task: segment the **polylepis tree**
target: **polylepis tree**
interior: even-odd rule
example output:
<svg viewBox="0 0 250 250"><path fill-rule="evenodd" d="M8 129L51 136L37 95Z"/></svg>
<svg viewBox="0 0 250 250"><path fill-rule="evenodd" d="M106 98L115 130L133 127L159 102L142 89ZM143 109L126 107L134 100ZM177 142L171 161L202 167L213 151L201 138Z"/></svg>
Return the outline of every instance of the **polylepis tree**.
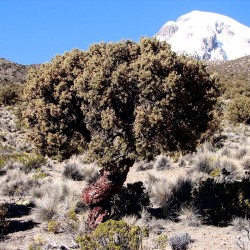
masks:
<svg viewBox="0 0 250 250"><path fill-rule="evenodd" d="M75 50L56 57L50 62L42 65L29 73L25 95L28 105L25 116L31 129L30 136L40 153L62 160L80 152L85 151L90 161L95 161L99 165L101 176L96 182L83 190L82 195L84 202L89 205L91 209L88 220L88 224L91 229L109 217L110 209L110 201L113 195L119 191L126 179L127 173L137 159L151 159L158 154L165 152L188 151L194 150L201 139L210 129L214 119L213 112L218 94L216 82L207 72L202 63L184 56L177 56L166 42L161 42L153 38L142 38L139 43L128 41L95 44L86 51Z"/></svg>

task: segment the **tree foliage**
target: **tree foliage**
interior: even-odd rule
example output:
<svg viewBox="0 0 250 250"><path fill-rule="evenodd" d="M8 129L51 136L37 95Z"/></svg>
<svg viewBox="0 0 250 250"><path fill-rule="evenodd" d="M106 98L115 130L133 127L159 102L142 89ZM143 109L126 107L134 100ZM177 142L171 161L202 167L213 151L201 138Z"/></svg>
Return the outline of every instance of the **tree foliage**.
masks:
<svg viewBox="0 0 250 250"><path fill-rule="evenodd" d="M120 168L128 161L132 162L139 158L151 158L155 155L165 151L193 150L202 136L209 128L209 124L213 119L212 111L218 94L216 82L210 76L203 65L199 62L184 56L177 56L166 42L161 42L153 38L142 38L139 43L124 41L116 43L102 43L93 45L86 51L75 50L56 57L49 63L45 64L29 73L28 82L25 91L25 97L29 104L25 115L32 130L31 137L40 151L44 154L57 156L60 160L83 150L87 150L89 158L98 162L99 166L109 170Z"/></svg>

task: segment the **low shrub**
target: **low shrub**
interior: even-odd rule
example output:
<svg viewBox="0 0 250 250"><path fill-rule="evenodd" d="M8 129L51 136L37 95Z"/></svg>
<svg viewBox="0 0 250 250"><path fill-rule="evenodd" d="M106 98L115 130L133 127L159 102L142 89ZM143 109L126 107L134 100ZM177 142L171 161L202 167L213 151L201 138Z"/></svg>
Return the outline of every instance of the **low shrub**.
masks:
<svg viewBox="0 0 250 250"><path fill-rule="evenodd" d="M27 155L26 157L22 157L19 159L23 164L23 169L25 172L29 172L33 170L39 169L40 168L44 165L46 164L47 160L43 156L39 155Z"/></svg>
<svg viewBox="0 0 250 250"><path fill-rule="evenodd" d="M160 235L154 239L155 249L159 249L162 250L166 249L167 245L168 240L167 242L167 240L168 238L166 234L162 234Z"/></svg>
<svg viewBox="0 0 250 250"><path fill-rule="evenodd" d="M248 153L248 149L245 147L240 147L239 149L235 150L234 155L235 158L240 160L244 158L244 155L245 157Z"/></svg>
<svg viewBox="0 0 250 250"><path fill-rule="evenodd" d="M237 98L242 96L246 96L250 97L250 82L237 80L232 82L230 81L233 79L229 79L228 82L224 83L223 90L224 88L224 96L226 99L230 99Z"/></svg>
<svg viewBox="0 0 250 250"><path fill-rule="evenodd" d="M28 247L28 250L41 250L45 244L45 243L44 239L40 236L39 235L35 235L33 240L31 242Z"/></svg>
<svg viewBox="0 0 250 250"><path fill-rule="evenodd" d="M100 177L100 173L99 171L100 169L94 164L88 164L83 167L83 180L87 182L88 185L89 183L89 185L93 183Z"/></svg>
<svg viewBox="0 0 250 250"><path fill-rule="evenodd" d="M227 115L228 119L234 123L241 123L250 124L250 97L242 96L243 97L236 98L232 100L229 104L227 111Z"/></svg>
<svg viewBox="0 0 250 250"><path fill-rule="evenodd" d="M162 155L158 155L160 156L157 156L155 163L153 167L158 171L162 171L170 169L170 168L172 164L171 160L166 156Z"/></svg>
<svg viewBox="0 0 250 250"><path fill-rule="evenodd" d="M16 84L9 84L11 85L1 86L0 89L0 105L12 105L19 101L20 101L22 90L23 89L22 85Z"/></svg>
<svg viewBox="0 0 250 250"><path fill-rule="evenodd" d="M50 232L55 234L59 232L60 227L60 223L56 220L51 220L47 222L47 230Z"/></svg>
<svg viewBox="0 0 250 250"><path fill-rule="evenodd" d="M123 221L107 220L109 221L99 224L97 228L91 233L83 235L84 236L78 237L78 243L79 241L82 250L92 250L94 249L99 250L103 249L108 250L139 250L141 246L142 242L142 238L145 234L144 230L138 226L130 226Z"/></svg>
<svg viewBox="0 0 250 250"><path fill-rule="evenodd" d="M194 207L190 206L182 206L179 211L178 214L179 215L178 218L184 225L191 226L197 226L201 225L201 217L198 213L198 211L196 211Z"/></svg>
<svg viewBox="0 0 250 250"><path fill-rule="evenodd" d="M152 204L155 206L161 207L165 205L170 202L171 202L172 198L172 183L164 179L159 179L151 181L150 182L148 186L148 190Z"/></svg>
<svg viewBox="0 0 250 250"><path fill-rule="evenodd" d="M242 165L243 169L249 171L250 169L250 157L247 157L243 158L241 165Z"/></svg>
<svg viewBox="0 0 250 250"><path fill-rule="evenodd" d="M225 157L215 157L213 163L212 169L214 169L210 172L209 176L215 179L217 181L215 182L224 183L232 183L232 182L240 180L244 178L244 174L245 174L243 169L239 163L240 162L231 158Z"/></svg>
<svg viewBox="0 0 250 250"><path fill-rule="evenodd" d="M20 163L20 169L26 173L39 169L47 163L47 161L45 157L32 153L20 152L14 151L16 150L12 147L4 146L0 148L0 167L5 165L9 163Z"/></svg>
<svg viewBox="0 0 250 250"><path fill-rule="evenodd" d="M35 195L34 200L35 206L32 210L32 214L33 214L37 221L43 222L47 222L59 218L69 218L72 210L76 208L76 205L80 195L74 189L67 181L61 182L57 182L41 186L40 190L33 190L33 195Z"/></svg>
<svg viewBox="0 0 250 250"><path fill-rule="evenodd" d="M165 179L159 179L153 182L149 185L148 190L151 202L154 206L158 207L157 215L164 218L175 219L176 217L176 213L180 208L182 204L187 204L191 202L191 198L192 184L191 179L181 177L171 182Z"/></svg>
<svg viewBox="0 0 250 250"><path fill-rule="evenodd" d="M233 217L231 224L232 224L234 229L237 231L242 231L246 229L244 228L249 228L250 230L250 220L245 218L239 217L235 217L234 219Z"/></svg>
<svg viewBox="0 0 250 250"><path fill-rule="evenodd" d="M71 164L69 163L64 165L64 169L62 175L66 178L71 179L76 181L80 181L84 179L83 171L75 164Z"/></svg>
<svg viewBox="0 0 250 250"><path fill-rule="evenodd" d="M138 172L141 171L146 171L154 168L153 167L153 166L151 162L147 162L142 161L138 162L136 164L136 169Z"/></svg>
<svg viewBox="0 0 250 250"><path fill-rule="evenodd" d="M210 174L213 169L212 160L211 161L211 156L210 156L206 154L198 154L195 159L193 165L193 170L206 173Z"/></svg>

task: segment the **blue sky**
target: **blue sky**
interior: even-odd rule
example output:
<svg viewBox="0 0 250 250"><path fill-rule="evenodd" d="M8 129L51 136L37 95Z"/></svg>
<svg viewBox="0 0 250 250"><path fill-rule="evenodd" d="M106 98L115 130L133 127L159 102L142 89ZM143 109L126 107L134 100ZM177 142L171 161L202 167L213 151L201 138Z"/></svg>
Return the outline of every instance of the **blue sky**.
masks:
<svg viewBox="0 0 250 250"><path fill-rule="evenodd" d="M18 63L25 64L40 63L48 61L57 54L61 54L74 48L87 49L91 44L103 41L107 42L125 39L139 40L141 36L152 36L157 33L163 24L170 20L175 20L180 16L194 10L208 11L218 13L229 16L242 23L250 27L250 0L0 0L0 58L4 58Z"/></svg>

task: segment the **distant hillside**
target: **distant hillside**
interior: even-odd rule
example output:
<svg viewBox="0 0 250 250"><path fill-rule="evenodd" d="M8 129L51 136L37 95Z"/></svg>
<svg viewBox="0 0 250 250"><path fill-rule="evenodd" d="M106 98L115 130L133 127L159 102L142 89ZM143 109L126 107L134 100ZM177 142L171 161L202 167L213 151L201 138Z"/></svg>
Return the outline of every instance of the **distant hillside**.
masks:
<svg viewBox="0 0 250 250"><path fill-rule="evenodd" d="M218 72L221 77L231 81L234 80L243 80L247 82L250 82L250 56L246 56L241 58L233 60L227 61L212 61L206 62L208 65L210 70Z"/></svg>
<svg viewBox="0 0 250 250"><path fill-rule="evenodd" d="M205 62L208 66L208 70L211 72L217 72L223 87L224 92L225 90L226 97L231 98L236 95L241 95L250 96L250 56L247 56L233 60L227 61L205 61Z"/></svg>
<svg viewBox="0 0 250 250"><path fill-rule="evenodd" d="M14 83L23 83L27 80L26 79L27 72L30 66L26 66L9 61L2 58L0 58L0 86Z"/></svg>

